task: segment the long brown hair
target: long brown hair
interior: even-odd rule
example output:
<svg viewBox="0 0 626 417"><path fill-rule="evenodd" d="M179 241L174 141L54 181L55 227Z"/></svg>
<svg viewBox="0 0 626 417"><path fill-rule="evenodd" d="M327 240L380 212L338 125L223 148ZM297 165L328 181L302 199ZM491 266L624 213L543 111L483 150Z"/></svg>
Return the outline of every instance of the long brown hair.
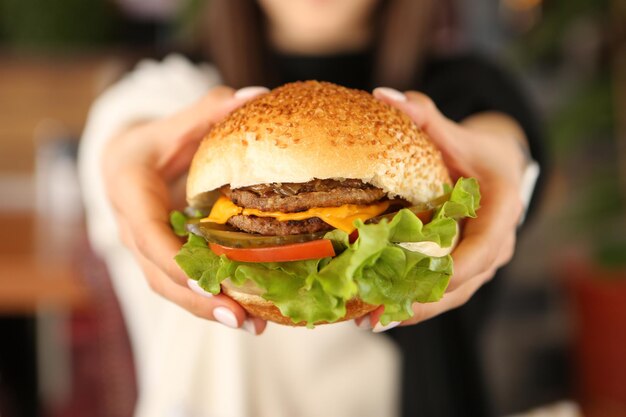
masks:
<svg viewBox="0 0 626 417"><path fill-rule="evenodd" d="M238 88L250 85L273 85L276 81L271 67L270 52L266 34L266 21L258 2L254 0L209 0L206 15L207 37L203 43L206 47L205 51L221 72L225 84ZM440 10L436 10L441 1L431 0L381 0L379 7L375 14L375 40L374 50L375 58L372 79L373 85L389 86L399 89L409 89L414 82L419 72L424 55L428 53L434 37L433 33L441 17Z"/></svg>

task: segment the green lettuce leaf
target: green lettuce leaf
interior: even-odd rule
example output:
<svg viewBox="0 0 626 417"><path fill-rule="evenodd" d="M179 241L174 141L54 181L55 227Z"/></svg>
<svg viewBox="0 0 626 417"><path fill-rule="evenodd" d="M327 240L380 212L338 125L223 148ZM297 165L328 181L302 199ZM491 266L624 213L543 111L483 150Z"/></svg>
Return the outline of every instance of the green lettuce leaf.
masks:
<svg viewBox="0 0 626 417"><path fill-rule="evenodd" d="M170 214L170 223L175 234L181 237L187 236L186 223L188 219L186 215L179 211L172 211Z"/></svg>
<svg viewBox="0 0 626 417"><path fill-rule="evenodd" d="M345 315L347 301L357 296L367 303L385 306L384 312L380 319L382 324L409 319L413 313L411 306L415 302L433 302L442 298L453 271L452 256L432 257L400 247L395 243L406 242L431 241L446 247L451 245L457 230L457 220L466 217L475 217L480 203L480 193L475 179L460 179L450 193L450 198L436 210L430 223L424 226L419 218L408 209L403 209L389 222L384 220L377 224L365 224L361 221L354 222L360 237L353 243L349 243L348 234L337 229L326 234L325 238L330 239L339 255L333 258L276 263L249 263L233 261L223 256L219 257L210 250L203 238L191 234L175 260L190 278L196 280L202 288L214 294L220 293L220 283L229 277L236 286L251 280L264 291L263 297L276 305L283 315L291 318L294 323L304 322L309 326L321 321L334 322Z"/></svg>
<svg viewBox="0 0 626 417"><path fill-rule="evenodd" d="M220 284L222 280L228 277L228 262L225 263L209 249L206 242L203 238L190 233L188 239L174 259L177 263L186 274L190 278L197 281L202 288L214 294L220 293Z"/></svg>
<svg viewBox="0 0 626 417"><path fill-rule="evenodd" d="M456 220L467 217L476 218L476 211L480 206L480 194L477 180L473 178L466 179L460 178L451 192L450 199L437 210L434 216L433 220L447 218L451 218Z"/></svg>

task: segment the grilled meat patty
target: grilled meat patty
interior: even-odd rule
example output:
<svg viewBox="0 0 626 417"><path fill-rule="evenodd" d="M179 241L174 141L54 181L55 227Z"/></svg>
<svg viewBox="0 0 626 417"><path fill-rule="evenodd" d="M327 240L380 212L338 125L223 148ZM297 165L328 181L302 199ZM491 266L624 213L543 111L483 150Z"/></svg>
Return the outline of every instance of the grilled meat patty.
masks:
<svg viewBox="0 0 626 417"><path fill-rule="evenodd" d="M267 212L276 211L286 213L304 211L314 207L336 207L346 204L368 205L376 202L384 197L385 193L372 185L353 179L340 180L326 179L316 179L305 183L260 184L252 186L232 189L228 186L222 187L221 191L237 205L241 207L252 208ZM230 225L247 232L265 235L287 235L313 233L334 228L318 218L311 218L304 220L279 221L275 218L239 215L235 215L227 221Z"/></svg>
<svg viewBox="0 0 626 417"><path fill-rule="evenodd" d="M280 221L274 218L268 217L247 216L243 215L237 215L230 218L227 222L232 226L250 233L256 233L264 235L277 235L282 236L286 235L305 234L313 233L321 231L331 230L334 228L317 217L304 220L298 220Z"/></svg>
<svg viewBox="0 0 626 417"><path fill-rule="evenodd" d="M317 179L304 183L262 184L235 189L231 189L227 185L220 190L236 204L242 207L258 209L262 211L278 211L286 213L304 211L312 207L335 207L347 204L365 205L374 203L385 196L384 192L370 184L366 184L359 180L347 179L342 181L330 179Z"/></svg>

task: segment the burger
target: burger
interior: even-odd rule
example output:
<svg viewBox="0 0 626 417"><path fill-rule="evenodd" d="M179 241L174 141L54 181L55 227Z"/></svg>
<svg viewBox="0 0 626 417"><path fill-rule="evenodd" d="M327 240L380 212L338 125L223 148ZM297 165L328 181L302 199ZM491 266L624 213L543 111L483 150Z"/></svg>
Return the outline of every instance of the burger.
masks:
<svg viewBox="0 0 626 417"><path fill-rule="evenodd" d="M172 223L179 234L188 234L188 239L175 259L184 272L204 290L214 294L223 293L237 301L251 315L282 324L310 326L358 318L384 305L381 324L408 319L413 313L412 304L438 301L443 296L453 270L451 251L458 237L460 219L475 217L480 198L476 180L460 178L453 184L439 151L425 134L403 113L367 93L324 82L308 81L287 84L248 102L215 126L202 141L193 159L187 179L188 210L172 214Z"/></svg>

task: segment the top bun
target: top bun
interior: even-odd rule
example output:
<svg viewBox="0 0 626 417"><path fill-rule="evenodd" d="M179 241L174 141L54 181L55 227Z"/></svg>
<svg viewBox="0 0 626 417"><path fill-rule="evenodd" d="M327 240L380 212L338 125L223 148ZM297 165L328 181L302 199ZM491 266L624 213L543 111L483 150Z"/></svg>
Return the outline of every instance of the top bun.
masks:
<svg viewBox="0 0 626 417"><path fill-rule="evenodd" d="M187 183L187 198L190 206L204 206L211 198L209 192L228 184L233 188L265 183L302 183L316 179L359 179L382 189L391 197L401 197L415 204L433 199L443 193L443 184L450 184L450 178L440 153L425 134L402 112L376 99L367 92L346 88L326 82L308 81L287 84L252 100L236 110L214 127L203 140L192 162Z"/></svg>

